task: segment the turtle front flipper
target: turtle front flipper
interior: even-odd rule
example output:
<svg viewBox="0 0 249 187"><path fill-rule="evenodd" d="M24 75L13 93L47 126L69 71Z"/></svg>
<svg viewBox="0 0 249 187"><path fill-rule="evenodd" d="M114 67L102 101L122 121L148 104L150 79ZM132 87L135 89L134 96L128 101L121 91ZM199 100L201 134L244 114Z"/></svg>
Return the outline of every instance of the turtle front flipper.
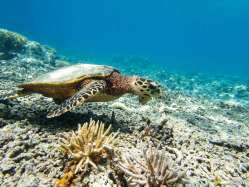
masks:
<svg viewBox="0 0 249 187"><path fill-rule="evenodd" d="M51 112L47 115L47 118L51 118L59 116L66 112L70 111L78 106L83 104L85 102L90 98L96 95L102 91L106 88L106 82L102 80L97 80L99 81L94 81L86 85L81 89L74 95L68 99L63 102L57 109Z"/></svg>

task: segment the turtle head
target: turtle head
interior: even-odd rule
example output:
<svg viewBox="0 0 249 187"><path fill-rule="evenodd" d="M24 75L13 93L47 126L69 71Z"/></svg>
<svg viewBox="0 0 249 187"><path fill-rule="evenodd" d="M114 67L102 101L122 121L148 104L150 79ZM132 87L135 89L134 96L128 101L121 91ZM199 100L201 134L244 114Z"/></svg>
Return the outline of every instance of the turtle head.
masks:
<svg viewBox="0 0 249 187"><path fill-rule="evenodd" d="M141 104L145 104L154 97L157 97L161 96L162 92L161 86L155 82L151 80L141 78L137 77L135 77L135 81L133 82L132 89L133 93L139 96L139 101Z"/></svg>

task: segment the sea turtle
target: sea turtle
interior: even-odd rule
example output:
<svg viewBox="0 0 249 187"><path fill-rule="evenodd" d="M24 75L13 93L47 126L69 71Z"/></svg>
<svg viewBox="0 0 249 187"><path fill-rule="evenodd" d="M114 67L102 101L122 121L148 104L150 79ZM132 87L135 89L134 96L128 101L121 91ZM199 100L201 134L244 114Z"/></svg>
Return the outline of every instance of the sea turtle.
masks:
<svg viewBox="0 0 249 187"><path fill-rule="evenodd" d="M46 116L49 118L59 116L66 112L70 111L76 107L81 105L86 102L100 102L111 101L116 99L127 93L135 94L139 96L139 103L144 104L153 97L161 96L161 86L153 81L134 76L122 76L118 70L110 66L90 64L76 64L59 69L43 75L30 82L18 85L19 88L23 88L18 93L19 96L35 93L41 94L47 97L51 97L58 104L60 104L59 107L52 111Z"/></svg>

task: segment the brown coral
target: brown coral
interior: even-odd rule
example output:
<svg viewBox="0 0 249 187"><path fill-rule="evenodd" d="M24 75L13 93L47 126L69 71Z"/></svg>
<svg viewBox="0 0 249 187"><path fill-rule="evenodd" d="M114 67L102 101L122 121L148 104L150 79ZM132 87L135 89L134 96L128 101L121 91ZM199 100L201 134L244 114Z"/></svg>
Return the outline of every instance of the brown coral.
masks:
<svg viewBox="0 0 249 187"><path fill-rule="evenodd" d="M157 150L153 149L147 149L149 150L145 151L142 159L137 158L139 157L126 156L123 160L125 162L119 163L119 167L125 174L129 176L129 181L131 185L132 185L139 186L137 185L148 187L161 187L165 186L166 187L171 186L175 184L183 177L184 173L178 174L170 169L170 163L169 159L165 156L165 152L161 152Z"/></svg>
<svg viewBox="0 0 249 187"><path fill-rule="evenodd" d="M67 187L71 186L71 183L74 176L74 173L71 171L68 172L64 174L64 175L61 179L57 180L55 186L58 187Z"/></svg>
<svg viewBox="0 0 249 187"><path fill-rule="evenodd" d="M98 168L97 164L101 161L102 158L108 158L112 157L113 151L114 148L118 139L117 137L118 133L110 133L111 125L105 130L104 127L105 127L104 123L97 121L92 120L88 123L84 123L81 127L80 124L77 132L65 133L61 139L60 148L64 153L72 157L77 164L75 169L75 173L87 170L88 166L90 165L95 168Z"/></svg>

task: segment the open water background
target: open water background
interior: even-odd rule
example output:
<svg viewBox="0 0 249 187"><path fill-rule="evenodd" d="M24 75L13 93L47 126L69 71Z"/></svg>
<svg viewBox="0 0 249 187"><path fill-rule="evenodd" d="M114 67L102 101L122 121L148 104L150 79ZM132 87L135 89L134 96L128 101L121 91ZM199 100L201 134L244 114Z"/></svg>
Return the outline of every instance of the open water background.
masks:
<svg viewBox="0 0 249 187"><path fill-rule="evenodd" d="M249 1L245 0L216 0L202 1L194 0L190 1L180 0L171 1L163 0L157 0L153 1L145 0L132 1L134 0L119 1L111 0L103 1L91 0L93 1L76 0L72 1L64 0L27 0L23 1L15 0L1 0L0 13L0 27L8 29L22 34L33 40L46 44L57 49L59 53L75 59L92 58L97 59L100 61L118 56L133 56L145 58L155 65L160 64L168 70L184 73L205 73L209 75L215 75L236 76L241 78L241 80L248 80L249 68Z"/></svg>

